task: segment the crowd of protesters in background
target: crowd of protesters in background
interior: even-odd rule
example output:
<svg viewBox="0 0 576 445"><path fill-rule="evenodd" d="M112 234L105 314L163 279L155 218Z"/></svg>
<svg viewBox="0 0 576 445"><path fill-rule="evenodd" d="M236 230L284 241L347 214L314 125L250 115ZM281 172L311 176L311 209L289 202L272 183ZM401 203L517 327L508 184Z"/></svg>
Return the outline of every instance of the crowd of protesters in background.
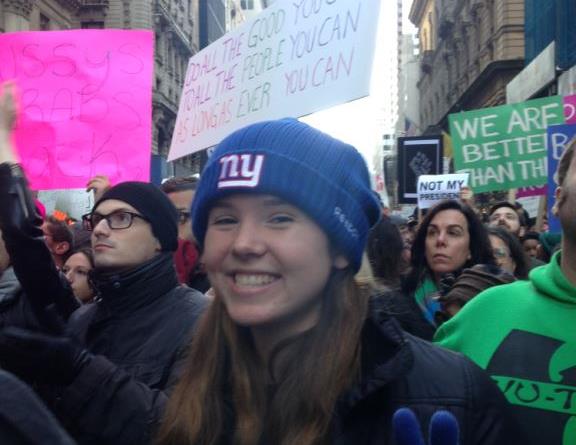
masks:
<svg viewBox="0 0 576 445"><path fill-rule="evenodd" d="M576 139L569 144L558 166L555 214L559 217L564 235L547 232L547 223L536 229L525 209L513 202L496 202L484 215L475 208L471 189L463 189L460 200L445 200L406 219L385 208L371 189L367 165L355 148L294 119L259 122L233 132L216 147L200 177L170 178L160 186L142 182L111 183L105 175L94 176L86 185L96 204L80 221L64 221L45 213L17 162L11 137L17 114L9 84L0 93L0 442L8 444L170 444L311 445L315 444L476 445L564 445L576 443L573 395L576 391L574 319L576 310Z"/></svg>

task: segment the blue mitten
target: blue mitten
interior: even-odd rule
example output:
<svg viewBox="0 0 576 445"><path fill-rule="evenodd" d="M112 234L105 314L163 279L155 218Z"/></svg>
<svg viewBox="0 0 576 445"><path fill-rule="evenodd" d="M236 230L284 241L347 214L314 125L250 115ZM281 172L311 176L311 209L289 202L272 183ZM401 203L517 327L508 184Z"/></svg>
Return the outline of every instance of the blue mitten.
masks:
<svg viewBox="0 0 576 445"><path fill-rule="evenodd" d="M446 411L438 411L432 416L429 429L429 445L458 445L459 435L459 429L457 421L453 415ZM393 419L394 434L398 445L425 445L421 432L420 424L414 413L410 409L402 408L395 412Z"/></svg>

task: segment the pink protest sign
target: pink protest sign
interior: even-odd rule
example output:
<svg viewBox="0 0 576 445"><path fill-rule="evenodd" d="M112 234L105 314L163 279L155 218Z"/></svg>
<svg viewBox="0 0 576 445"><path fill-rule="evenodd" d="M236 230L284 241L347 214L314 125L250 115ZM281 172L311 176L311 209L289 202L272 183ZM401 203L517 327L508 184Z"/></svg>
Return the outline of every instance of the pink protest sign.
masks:
<svg viewBox="0 0 576 445"><path fill-rule="evenodd" d="M545 186L533 187L529 187L519 188L516 195L517 198L521 198L538 196L542 196L546 194L547 190L547 185L543 185Z"/></svg>
<svg viewBox="0 0 576 445"><path fill-rule="evenodd" d="M569 96L564 96L564 112L566 120L566 124L576 124L576 95Z"/></svg>
<svg viewBox="0 0 576 445"><path fill-rule="evenodd" d="M149 181L151 145L151 95L153 64L153 33L148 31L100 30L71 30L73 31L29 32L0 34L0 81L15 80L20 93L20 113L15 138L18 153L33 189L83 188L91 177L97 174L108 175L113 183L129 180Z"/></svg>

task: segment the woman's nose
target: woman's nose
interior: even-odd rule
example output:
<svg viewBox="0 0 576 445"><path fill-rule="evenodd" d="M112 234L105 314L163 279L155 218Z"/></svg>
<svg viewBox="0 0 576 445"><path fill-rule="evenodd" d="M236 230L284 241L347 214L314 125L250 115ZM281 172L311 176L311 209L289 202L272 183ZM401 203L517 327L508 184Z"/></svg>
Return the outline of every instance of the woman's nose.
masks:
<svg viewBox="0 0 576 445"><path fill-rule="evenodd" d="M262 255L266 250L266 244L262 233L255 225L248 222L243 222L238 225L235 240L234 238L233 250L236 254L244 256L247 255Z"/></svg>

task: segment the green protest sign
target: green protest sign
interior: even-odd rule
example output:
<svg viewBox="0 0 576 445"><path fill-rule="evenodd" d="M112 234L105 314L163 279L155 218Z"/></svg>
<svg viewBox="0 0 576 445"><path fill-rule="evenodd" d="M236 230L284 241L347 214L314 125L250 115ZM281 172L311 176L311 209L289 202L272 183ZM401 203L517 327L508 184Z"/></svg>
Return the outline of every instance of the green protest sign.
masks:
<svg viewBox="0 0 576 445"><path fill-rule="evenodd" d="M459 173L469 173L469 183L475 192L483 192L542 185L547 182L547 148L546 131L548 126L565 123L562 96L554 96L528 101L523 103L494 107L449 115L450 130L454 149L455 170Z"/></svg>

